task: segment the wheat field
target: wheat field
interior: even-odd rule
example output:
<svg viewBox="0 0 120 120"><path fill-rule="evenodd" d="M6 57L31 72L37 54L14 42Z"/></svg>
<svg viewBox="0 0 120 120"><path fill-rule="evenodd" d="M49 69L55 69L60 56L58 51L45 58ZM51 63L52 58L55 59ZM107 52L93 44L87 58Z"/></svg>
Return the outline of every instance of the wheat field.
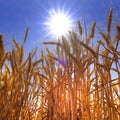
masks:
<svg viewBox="0 0 120 120"><path fill-rule="evenodd" d="M86 30L81 24L78 20L78 32L74 31L70 31L68 36L66 37L63 36L58 42L52 41L42 43L46 46L46 49L40 51L40 58L35 59L35 57L37 50L36 48L29 52L27 58L24 49L28 34L29 29L27 29L24 38L23 43L19 44L14 38L13 41L14 47L11 51L6 51L4 47L3 37L4 36L0 35L0 120L120 120L120 25L114 26L116 29L116 33L113 38L112 31L113 28L112 23L112 15L113 10L111 9L108 19L108 23L106 27L107 31L104 32L100 30L96 33L97 25L98 24L94 22L88 35L85 34ZM48 46L55 46L55 51L50 50ZM94 36L99 33L100 39L96 40Z"/></svg>

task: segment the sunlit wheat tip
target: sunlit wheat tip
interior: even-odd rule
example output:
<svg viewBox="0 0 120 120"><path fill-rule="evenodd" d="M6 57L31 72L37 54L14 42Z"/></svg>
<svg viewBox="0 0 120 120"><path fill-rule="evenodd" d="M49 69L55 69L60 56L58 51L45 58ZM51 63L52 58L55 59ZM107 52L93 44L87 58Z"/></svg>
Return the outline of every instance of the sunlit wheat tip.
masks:
<svg viewBox="0 0 120 120"><path fill-rule="evenodd" d="M111 9L110 12L110 14L108 18L108 23L107 30L108 28L108 33L110 33L111 29L112 21L112 17L113 9Z"/></svg>
<svg viewBox="0 0 120 120"><path fill-rule="evenodd" d="M94 22L92 27L91 34L91 38L93 38L95 33L95 30L96 22Z"/></svg>
<svg viewBox="0 0 120 120"><path fill-rule="evenodd" d="M78 25L80 34L81 36L83 32L82 31L82 27L80 21L78 21Z"/></svg>

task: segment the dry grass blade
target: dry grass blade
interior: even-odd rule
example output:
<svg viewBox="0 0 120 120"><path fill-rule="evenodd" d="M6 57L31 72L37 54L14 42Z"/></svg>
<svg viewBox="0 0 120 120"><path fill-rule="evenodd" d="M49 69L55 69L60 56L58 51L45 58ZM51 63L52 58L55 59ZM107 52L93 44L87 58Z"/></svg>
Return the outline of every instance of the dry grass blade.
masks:
<svg viewBox="0 0 120 120"><path fill-rule="evenodd" d="M5 65L5 69L10 76L10 74L11 72L9 67L6 63Z"/></svg>
<svg viewBox="0 0 120 120"><path fill-rule="evenodd" d="M28 62L29 60L28 65L28 75L30 72L32 67L31 54L29 52L29 57Z"/></svg>
<svg viewBox="0 0 120 120"><path fill-rule="evenodd" d="M14 43L16 49L19 51L20 49L19 45L15 39L13 39L13 43Z"/></svg>
<svg viewBox="0 0 120 120"><path fill-rule="evenodd" d="M13 61L12 54L10 54L9 57L11 66L13 73L15 73L14 62Z"/></svg>
<svg viewBox="0 0 120 120"><path fill-rule="evenodd" d="M104 34L103 32L99 32L99 33L104 39L107 44L107 46L110 42L110 41L109 37Z"/></svg>
<svg viewBox="0 0 120 120"><path fill-rule="evenodd" d="M116 28L118 32L117 34L117 38L120 39L120 26L118 25L117 24Z"/></svg>
<svg viewBox="0 0 120 120"><path fill-rule="evenodd" d="M78 26L80 35L84 34L83 33L82 28L80 21L78 21Z"/></svg>
<svg viewBox="0 0 120 120"><path fill-rule="evenodd" d="M93 54L91 55L93 55L96 59L98 55L96 54L95 50L94 50L86 44L81 41L78 42Z"/></svg>
<svg viewBox="0 0 120 120"><path fill-rule="evenodd" d="M7 52L2 58L2 60L0 62L0 70L2 68L8 56Z"/></svg>
<svg viewBox="0 0 120 120"><path fill-rule="evenodd" d="M29 26L26 30L26 32L24 37L24 41L23 46L26 42L29 30Z"/></svg>
<svg viewBox="0 0 120 120"><path fill-rule="evenodd" d="M89 44L89 42L90 42L93 37L94 39L95 32L96 22L94 22L92 26L91 32L88 38L87 39L86 43Z"/></svg>
<svg viewBox="0 0 120 120"><path fill-rule="evenodd" d="M112 20L113 9L111 9L110 12L108 19L108 23L107 30L109 34L111 30Z"/></svg>
<svg viewBox="0 0 120 120"><path fill-rule="evenodd" d="M3 37L0 33L0 51L4 51L4 45L3 41Z"/></svg>
<svg viewBox="0 0 120 120"><path fill-rule="evenodd" d="M70 46L68 42L64 36L62 36L62 39L63 47L66 48L67 51L70 52Z"/></svg>
<svg viewBox="0 0 120 120"><path fill-rule="evenodd" d="M1 62L3 55L4 57L4 45L3 41L3 37L0 33L0 60Z"/></svg>
<svg viewBox="0 0 120 120"><path fill-rule="evenodd" d="M57 42L55 42L49 41L51 42L43 42L43 44L54 44L60 46L61 46L61 44Z"/></svg>
<svg viewBox="0 0 120 120"><path fill-rule="evenodd" d="M33 61L33 66L35 66L39 64L41 62L43 62L43 59L40 59L38 60L34 62Z"/></svg>
<svg viewBox="0 0 120 120"><path fill-rule="evenodd" d="M20 53L20 57L19 64L22 64L24 57L24 48L25 47L21 46Z"/></svg>
<svg viewBox="0 0 120 120"><path fill-rule="evenodd" d="M93 38L95 33L96 22L94 22L92 27L91 34L90 33L91 38Z"/></svg>
<svg viewBox="0 0 120 120"><path fill-rule="evenodd" d="M35 55L37 51L37 46L36 48L32 50L31 55L31 57L32 59Z"/></svg>

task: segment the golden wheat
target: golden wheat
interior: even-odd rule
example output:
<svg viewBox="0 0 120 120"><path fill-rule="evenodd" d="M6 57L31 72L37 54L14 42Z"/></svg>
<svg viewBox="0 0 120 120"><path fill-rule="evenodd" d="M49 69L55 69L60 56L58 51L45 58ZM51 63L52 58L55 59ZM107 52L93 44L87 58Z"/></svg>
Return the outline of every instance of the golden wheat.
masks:
<svg viewBox="0 0 120 120"><path fill-rule="evenodd" d="M117 35L111 41L111 34L110 32L112 28L112 9L108 19L107 34L101 31L100 30L101 40L98 40L94 48L90 41L94 43L94 37L96 33L95 29L96 23L94 22L89 36L84 36L82 25L78 21L79 34L76 31L70 31L67 38L63 37L57 42L44 42L46 47L45 51L41 51L41 58L35 59L37 52L37 48L34 49L25 57L26 54L24 50L25 44L28 34L29 28L27 28L22 46L15 39L13 40L14 48L10 51L6 52L4 48L3 40L1 34L0 37L0 88L0 119L3 120L120 120L120 100L119 96L120 82L120 59L119 44L120 28L117 24ZM55 52L49 49L48 45L53 45L57 47ZM80 39L78 34L82 36Z"/></svg>

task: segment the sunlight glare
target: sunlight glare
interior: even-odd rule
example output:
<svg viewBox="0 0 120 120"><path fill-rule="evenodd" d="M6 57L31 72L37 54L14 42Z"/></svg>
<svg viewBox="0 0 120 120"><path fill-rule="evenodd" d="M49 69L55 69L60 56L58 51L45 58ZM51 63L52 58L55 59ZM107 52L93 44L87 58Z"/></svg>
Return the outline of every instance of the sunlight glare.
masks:
<svg viewBox="0 0 120 120"><path fill-rule="evenodd" d="M65 36L68 32L68 31L72 29L72 23L73 25L72 21L73 22L70 15L69 15L63 11L57 10L59 11L55 11L53 8L51 11L49 11L50 16L47 22L46 23L47 29L49 30L49 34L50 34L57 37L57 38L62 36L63 34Z"/></svg>

